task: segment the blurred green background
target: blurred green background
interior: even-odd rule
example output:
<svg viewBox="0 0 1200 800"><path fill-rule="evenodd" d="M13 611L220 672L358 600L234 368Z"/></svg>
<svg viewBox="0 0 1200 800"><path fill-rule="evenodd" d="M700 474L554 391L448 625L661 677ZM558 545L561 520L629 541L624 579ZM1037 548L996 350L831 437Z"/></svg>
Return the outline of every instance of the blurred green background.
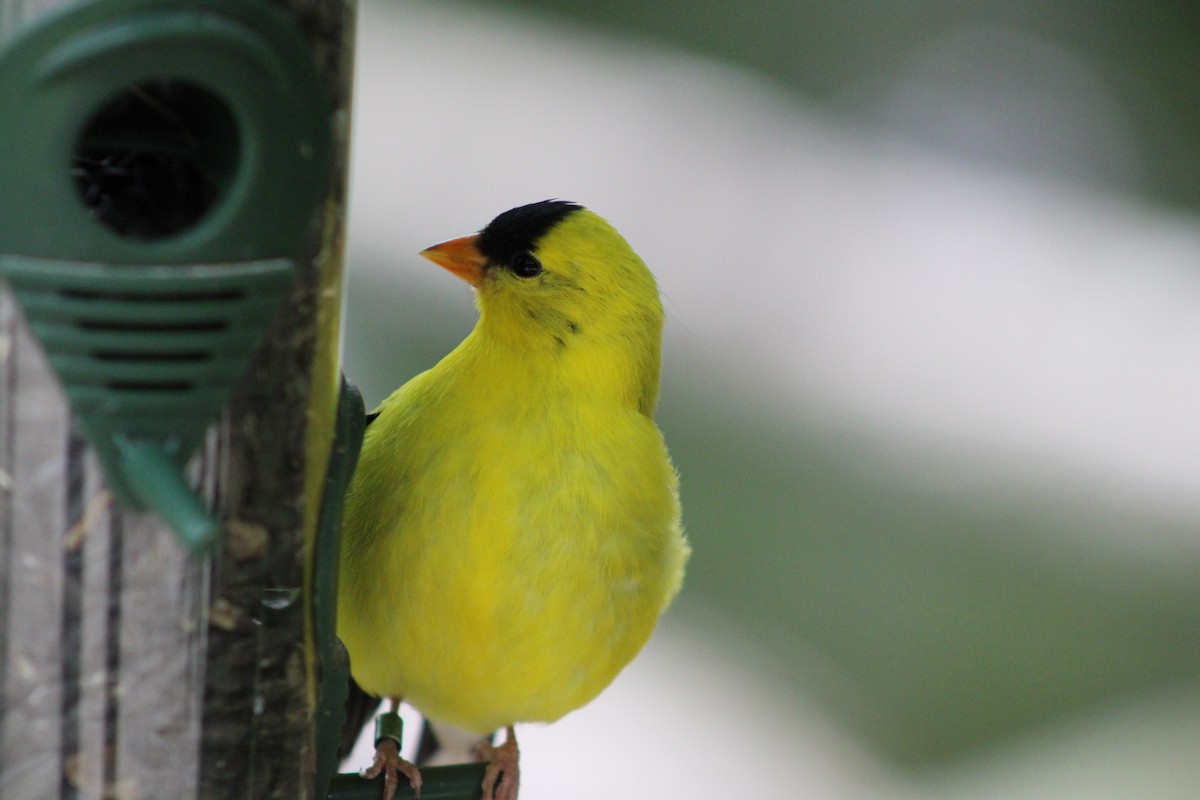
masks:
<svg viewBox="0 0 1200 800"><path fill-rule="evenodd" d="M920 119L890 120L876 102L881 88L944 41L979 36L975 44L988 47L988 33L1024 39L1018 59L1042 44L1060 48L1095 72L1128 115L1141 169L1132 175L1111 165L1100 176L1148 198L1182 208L1200 209L1200 8L1189 2L1093 0L1014 0L995 4L980 0L906 0L902 2L797 2L793 0L746 0L742 2L643 3L636 0L518 0L513 4L622 31L644 34L754 70L795 90L796 94L864 124L903 123L893 126L945 148L1035 169L1052 166L1030 153L1013 152L1015 142L989 150L983 130L960 136L932 131ZM929 89L967 93L989 89L989 76L965 70L945 76Z"/></svg>
<svg viewBox="0 0 1200 800"><path fill-rule="evenodd" d="M813 699L858 736L908 770L947 765L1059 720L1178 686L1191 687L1200 675L1200 543L1195 516L1130 507L1034 489L907 480L904 463L879 457L868 430L831 429L774 397L770 386L745 386L719 364L667 350L660 419L683 479L685 522L695 550L679 611L688 621L712 616L736 627L778 663L804 665L788 675L787 691ZM1048 175L1123 195L1194 221L1200 206L1200 6L1161 2L984 2L824 3L768 2L661 4L621 0L526 0L515 5L551 16L557 24L597 26L607 34L665 44L732 64L785 86L798 103L862 130L882 130L968 164ZM475 316L464 296L393 280L415 259L364 249L351 264L346 367L371 403L444 355L469 329ZM1004 116L1024 70L1058 72L1066 82L1019 106L1044 110L1042 123L1007 119L1002 137L988 126ZM427 243L474 230L487 220L467 216L459 229L405 232ZM1014 68L1002 74L970 64L977 50L1009 61ZM448 3L464 15L503 3Z"/></svg>

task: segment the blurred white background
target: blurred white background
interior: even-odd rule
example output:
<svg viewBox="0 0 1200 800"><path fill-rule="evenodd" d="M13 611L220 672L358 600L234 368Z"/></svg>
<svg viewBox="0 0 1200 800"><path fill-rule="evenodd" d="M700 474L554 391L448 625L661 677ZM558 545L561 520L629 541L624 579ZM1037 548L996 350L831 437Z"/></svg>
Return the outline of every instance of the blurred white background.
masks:
<svg viewBox="0 0 1200 800"><path fill-rule="evenodd" d="M664 426L670 444L690 422L732 415L834 444L845 461L922 509L944 502L1001 509L994 527L954 530L954 542L1003 537L1005 515L1032 508L1064 523L1013 540L1033 553L1013 570L1096 561L1129 578L1132 596L1195 589L1200 572L1200 428L1193 422L1200 395L1195 349L1200 331L1200 223L1119 192L1144 170L1129 120L1096 71L1053 43L991 29L966 30L927 50L890 83L858 87L854 101L895 131L854 127L766 80L650 41L490 7L372 0L360 10L349 264L347 371L364 389L369 404L453 347L474 322L470 292L414 255L428 244L477 230L503 209L549 197L575 199L610 219L656 271L668 310ZM695 579L644 653L597 702L554 725L522 727L523 800L606 797L1037 798L1193 798L1200 790L1199 630L1178 636L1165 629L1192 618L1168 597L1162 633L1178 647L1172 669L1140 678L1121 660L1111 681L1048 672L1044 719L1033 710L961 750L939 743L936 757L898 758L864 720L889 715L869 676L922 670L881 650L876 671L846 672L837 632L807 638L821 593L759 611L736 587L755 581L754 564L729 561L759 538L754 497L731 488L725 507L748 509L744 527L696 510L688 491L699 488L681 455L686 521L696 546ZM971 704L970 645L921 657L950 669ZM787 592L789 563L810 564L801 548L762 565ZM798 645L772 646L770 626L796 620ZM708 410L673 415L672 392ZM929 612L954 617L956 594ZM774 457L763 469L788 471L788 458ZM870 601L852 592L829 605Z"/></svg>

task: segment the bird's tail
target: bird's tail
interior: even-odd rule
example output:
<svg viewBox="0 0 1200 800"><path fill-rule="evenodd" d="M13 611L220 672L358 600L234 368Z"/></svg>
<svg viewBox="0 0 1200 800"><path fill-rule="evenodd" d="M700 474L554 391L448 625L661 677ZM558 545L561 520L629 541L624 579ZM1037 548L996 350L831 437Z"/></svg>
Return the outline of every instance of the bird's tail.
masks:
<svg viewBox="0 0 1200 800"><path fill-rule="evenodd" d="M374 716L381 702L381 698L373 696L365 692L351 677L349 683L349 689L344 708L344 719L342 727L338 758L343 759L349 755L355 744L363 728Z"/></svg>
<svg viewBox="0 0 1200 800"><path fill-rule="evenodd" d="M351 677L344 709L344 719L341 731L338 759L343 760L349 756L361 734L362 729L371 721L378 711L382 698L376 697L364 691ZM429 764L439 752L445 749L427 722L422 727L416 762L420 767ZM463 758L458 760L466 761L470 759Z"/></svg>

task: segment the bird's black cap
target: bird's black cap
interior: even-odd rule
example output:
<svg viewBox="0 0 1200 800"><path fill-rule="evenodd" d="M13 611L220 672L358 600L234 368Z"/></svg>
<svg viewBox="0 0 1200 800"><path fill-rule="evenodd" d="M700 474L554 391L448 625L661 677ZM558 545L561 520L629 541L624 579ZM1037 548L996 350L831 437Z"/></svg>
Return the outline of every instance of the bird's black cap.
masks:
<svg viewBox="0 0 1200 800"><path fill-rule="evenodd" d="M584 207L575 203L559 200L546 200L505 211L492 220L480 233L478 246L481 252L493 263L508 264L519 253L532 251L537 241L556 225L568 216Z"/></svg>

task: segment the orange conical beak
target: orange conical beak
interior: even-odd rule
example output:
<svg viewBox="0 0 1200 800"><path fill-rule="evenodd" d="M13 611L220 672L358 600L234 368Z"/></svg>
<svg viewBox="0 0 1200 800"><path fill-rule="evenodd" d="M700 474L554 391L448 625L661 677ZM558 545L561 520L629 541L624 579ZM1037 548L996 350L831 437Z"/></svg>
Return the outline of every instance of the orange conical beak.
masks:
<svg viewBox="0 0 1200 800"><path fill-rule="evenodd" d="M428 259L476 287L480 286L483 280L486 258L478 248L478 235L471 235L443 242L421 251L420 255Z"/></svg>

